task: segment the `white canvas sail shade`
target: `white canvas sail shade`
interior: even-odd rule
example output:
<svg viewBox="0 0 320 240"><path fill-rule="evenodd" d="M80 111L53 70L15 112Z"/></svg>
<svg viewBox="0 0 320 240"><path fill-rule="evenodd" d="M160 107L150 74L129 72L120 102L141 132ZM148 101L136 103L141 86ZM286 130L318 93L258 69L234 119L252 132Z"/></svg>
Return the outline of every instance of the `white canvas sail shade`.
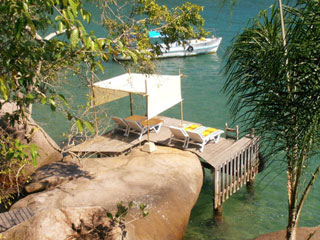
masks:
<svg viewBox="0 0 320 240"><path fill-rule="evenodd" d="M93 89L95 96L96 105L98 105L116 100L129 95L129 93L137 94L146 96L147 104L147 115L148 119L153 117L168 109L182 101L181 90L181 80L179 75L150 75L131 73L132 74L127 73L110 79L95 83Z"/></svg>
<svg viewBox="0 0 320 240"><path fill-rule="evenodd" d="M182 101L181 90L181 83L180 76L168 76L168 74L164 80L159 80L157 84L153 84L150 86L148 80L147 87L147 95L148 107L147 114L148 120L155 116L168 109L181 102Z"/></svg>

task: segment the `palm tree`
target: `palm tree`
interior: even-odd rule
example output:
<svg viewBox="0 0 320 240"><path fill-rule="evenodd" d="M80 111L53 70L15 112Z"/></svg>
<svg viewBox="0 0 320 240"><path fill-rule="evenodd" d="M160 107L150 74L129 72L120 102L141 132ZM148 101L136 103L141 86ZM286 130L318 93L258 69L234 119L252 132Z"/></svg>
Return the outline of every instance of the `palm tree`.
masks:
<svg viewBox="0 0 320 240"><path fill-rule="evenodd" d="M283 15L284 21L281 25L282 9L273 6L269 12L261 11L258 17L252 20L244 31L234 39L234 43L228 50L226 56L227 62L224 70L228 77L223 90L229 94L229 100L232 105L232 111L236 119L243 122L247 126L254 127L261 138L262 144L266 147L266 151L272 149L272 153L277 153L277 157L285 160L287 168L288 214L287 239L296 239L296 232L302 208L309 192L320 171L319 162L310 174L311 168L316 164L309 164L316 161L313 156L318 154L317 149L320 142L319 134L320 118L320 68L319 64L320 48L320 5L318 0L302 0L296 2L294 7L285 6Z"/></svg>

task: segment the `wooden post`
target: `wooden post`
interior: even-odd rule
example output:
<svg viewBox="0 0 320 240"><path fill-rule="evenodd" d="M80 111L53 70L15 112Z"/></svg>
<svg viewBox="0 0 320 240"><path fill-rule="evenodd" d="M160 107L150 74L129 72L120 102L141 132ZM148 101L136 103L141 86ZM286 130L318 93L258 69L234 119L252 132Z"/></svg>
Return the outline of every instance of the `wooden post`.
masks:
<svg viewBox="0 0 320 240"><path fill-rule="evenodd" d="M222 191L221 189L222 195L222 201L223 203L226 199L226 175L225 173L226 169L226 165L224 164L221 169L222 169L221 173L222 179Z"/></svg>
<svg viewBox="0 0 320 240"><path fill-rule="evenodd" d="M150 142L149 129L149 124L148 109L148 90L147 83L147 79L145 79L145 84L146 100L146 108L147 124L147 141Z"/></svg>
<svg viewBox="0 0 320 240"><path fill-rule="evenodd" d="M228 136L227 132L229 127L228 128L228 124L226 121L225 126L225 137L227 140Z"/></svg>
<svg viewBox="0 0 320 240"><path fill-rule="evenodd" d="M150 142L150 136L149 123L149 119L147 119L147 141Z"/></svg>
<svg viewBox="0 0 320 240"><path fill-rule="evenodd" d="M240 188L240 176L241 178L240 171L240 163L241 151L240 154L237 155L237 168L238 166L237 173L237 192Z"/></svg>
<svg viewBox="0 0 320 240"><path fill-rule="evenodd" d="M92 72L91 74L91 79L90 84L92 96L92 104L94 109L94 113L95 129L96 135L98 135L98 128L97 113L96 107L95 96L93 89L94 80L94 76Z"/></svg>
<svg viewBox="0 0 320 240"><path fill-rule="evenodd" d="M248 149L249 149L249 179L247 179L246 186L248 192L250 193L254 193L254 189L255 175L255 169L253 167L253 161L255 161L255 157L256 158L254 154L254 145L251 143ZM254 131L252 131L252 136L253 138ZM255 141L253 140L255 139L251 140L251 141Z"/></svg>
<svg viewBox="0 0 320 240"><path fill-rule="evenodd" d="M234 168L234 160L235 159L231 158L230 163L230 197L233 193L234 181L234 174L233 176L234 172L233 174Z"/></svg>
<svg viewBox="0 0 320 240"><path fill-rule="evenodd" d="M254 138L255 134L255 132L254 128L251 128L250 131L250 137L253 138Z"/></svg>
<svg viewBox="0 0 320 240"><path fill-rule="evenodd" d="M148 94L146 97L146 108L147 122L147 141L150 142L150 136L149 125L148 110Z"/></svg>
<svg viewBox="0 0 320 240"><path fill-rule="evenodd" d="M225 123L225 137L226 139L230 138L236 140L236 141L239 140L239 127L237 124L235 129L229 127L227 123ZM229 135L228 132L234 133L230 135Z"/></svg>
<svg viewBox="0 0 320 240"><path fill-rule="evenodd" d="M243 185L242 177L243 175L243 151L242 149L240 153L239 164L239 190Z"/></svg>
<svg viewBox="0 0 320 240"><path fill-rule="evenodd" d="M239 140L239 127L240 126L236 125L236 140Z"/></svg>
<svg viewBox="0 0 320 240"><path fill-rule="evenodd" d="M233 161L233 192L234 194L237 190L237 171L238 173L237 168L237 156L238 155L234 156Z"/></svg>
<svg viewBox="0 0 320 240"><path fill-rule="evenodd" d="M230 162L227 162L226 165L226 173L225 173L227 178L226 185L226 200L229 199L229 194L230 184L229 179L230 181Z"/></svg>
<svg viewBox="0 0 320 240"><path fill-rule="evenodd" d="M214 218L220 220L222 220L223 210L223 209L222 205L219 205L218 207L214 209Z"/></svg>
<svg viewBox="0 0 320 240"><path fill-rule="evenodd" d="M217 205L216 193L217 191L217 184L216 180L215 180L217 176L216 175L214 168L209 169L211 170L212 176L213 193L213 209L215 209Z"/></svg>
<svg viewBox="0 0 320 240"><path fill-rule="evenodd" d="M203 180L203 185L205 181L205 168L202 164L202 166Z"/></svg>
<svg viewBox="0 0 320 240"><path fill-rule="evenodd" d="M221 204L218 198L220 197L219 191L221 191L221 189L219 189L220 184L219 183L219 176L218 172L216 172L214 168L211 168L212 177L213 189L213 219L216 219L221 220L222 218L222 201Z"/></svg>
<svg viewBox="0 0 320 240"><path fill-rule="evenodd" d="M181 108L181 126L183 127L184 122L183 119L184 118L183 115L183 100L182 98L180 106ZM180 82L180 87L181 85L181 77L184 75L182 75L179 67L178 74L179 72ZM181 92L181 89L180 90Z"/></svg>
<svg viewBox="0 0 320 240"><path fill-rule="evenodd" d="M129 93L130 101L130 113L132 117L133 115L133 102L132 93Z"/></svg>
<svg viewBox="0 0 320 240"><path fill-rule="evenodd" d="M254 186L255 178L251 178L246 184L246 188L248 193L253 194L254 194Z"/></svg>
<svg viewBox="0 0 320 240"><path fill-rule="evenodd" d="M180 105L181 105L181 126L183 126L184 122L183 121L183 98Z"/></svg>

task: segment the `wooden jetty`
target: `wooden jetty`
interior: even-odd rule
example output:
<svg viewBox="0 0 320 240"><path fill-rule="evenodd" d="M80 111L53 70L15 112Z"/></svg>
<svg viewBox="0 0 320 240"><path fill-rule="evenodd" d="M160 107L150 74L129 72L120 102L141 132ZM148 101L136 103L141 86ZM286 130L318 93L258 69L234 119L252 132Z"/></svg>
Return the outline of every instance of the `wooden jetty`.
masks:
<svg viewBox="0 0 320 240"><path fill-rule="evenodd" d="M238 139L238 129L232 129L226 126L225 131L226 138L221 137L219 143L208 143L205 147L203 152L199 151L197 146L190 145L186 150L195 153L201 160L204 166L211 169L213 177L213 187L214 191L213 202L214 209L221 207L222 203L227 200L230 196L236 192L245 184L253 181L258 171L259 138L251 134ZM140 141L137 139L137 135L133 134L128 137L124 137L122 132L110 132L102 136L98 136L69 149L69 151L79 155L88 155L93 154L109 156L114 156L129 152L133 148L143 144L147 139L147 135L144 135ZM181 148L182 145L179 141L172 144L168 144L171 133L168 126L177 126L181 125L181 120L160 116L155 117L164 121L160 133L149 132L150 141L160 145ZM183 124L200 124L186 121ZM230 136L230 131L236 134Z"/></svg>
<svg viewBox="0 0 320 240"><path fill-rule="evenodd" d="M193 152L201 159L203 166L208 168L212 171L213 189L213 206L215 210L221 209L222 203L226 201L231 195L235 193L245 184L252 182L258 172L258 168L259 138L250 134L239 139L238 135L239 129L232 129L226 126L225 131L225 138L221 137L219 143L208 143L205 147L203 152L200 152L198 147L191 145L185 150ZM91 154L95 156L115 156L128 153L135 147L141 145L148 140L146 134L139 141L137 135L133 134L128 137L123 136L123 132L114 132L112 131L104 135L95 137L75 146L71 147L69 151L76 155L89 157ZM160 116L156 117L164 122L160 132L156 133L152 132L149 135L150 141L160 145L181 148L182 145L179 141L172 144L168 144L171 133L168 126L177 126L181 125L181 120ZM32 217L34 213L28 208L21 208L0 214L0 233ZM186 121L183 124L200 124ZM236 134L230 136L230 132Z"/></svg>

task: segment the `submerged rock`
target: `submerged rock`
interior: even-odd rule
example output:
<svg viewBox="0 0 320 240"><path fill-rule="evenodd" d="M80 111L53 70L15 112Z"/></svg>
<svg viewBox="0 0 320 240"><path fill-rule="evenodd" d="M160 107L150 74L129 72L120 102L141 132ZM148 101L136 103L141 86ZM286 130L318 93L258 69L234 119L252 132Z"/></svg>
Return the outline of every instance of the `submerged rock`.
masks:
<svg viewBox="0 0 320 240"><path fill-rule="evenodd" d="M139 209L131 209L125 219L128 235L137 239L181 239L187 226L191 210L197 200L202 186L203 176L201 165L197 157L193 153L171 148L158 146L156 151L151 153L142 152L138 149L133 150L129 155L111 158L99 158L81 159L76 177L68 178L61 164L61 174L69 181L65 181L58 173L55 177L60 180L54 180L50 174L46 177L44 171L41 179L34 182L42 183L51 178L50 182L55 182L56 184L48 184L45 191L32 194L14 204L11 209L27 207L31 208L35 215L28 223L21 224L9 230L4 234L12 234L17 231L25 231L29 239L52 239L43 237L40 233L24 226L32 226L32 228L41 228L41 221L32 220L40 215L43 221L56 222L52 227L48 224L45 230L49 232L57 231L57 223L62 221L58 228L62 228L59 234L64 234L57 239L65 239L72 231L72 224L79 228L79 218L77 221L71 220L67 225L65 220L58 220L55 215L45 214L47 212L65 212L71 209L86 209L98 206L115 214L117 203L134 201L138 205L142 203L147 204L148 216L142 218ZM83 220L88 222L88 216ZM55 172L60 172L57 168Z"/></svg>
<svg viewBox="0 0 320 240"><path fill-rule="evenodd" d="M296 238L297 240L316 239L320 239L320 225L316 227L298 227L297 229ZM286 240L286 230L282 230L280 231L274 232L261 235L254 239L255 240Z"/></svg>

